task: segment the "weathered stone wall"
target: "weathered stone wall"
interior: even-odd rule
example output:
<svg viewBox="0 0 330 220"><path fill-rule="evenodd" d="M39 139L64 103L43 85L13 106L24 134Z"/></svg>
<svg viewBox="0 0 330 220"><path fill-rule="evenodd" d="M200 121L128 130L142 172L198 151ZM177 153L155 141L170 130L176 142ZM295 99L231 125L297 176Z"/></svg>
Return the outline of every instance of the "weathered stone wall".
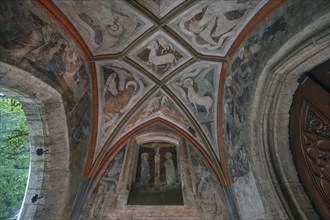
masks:
<svg viewBox="0 0 330 220"><path fill-rule="evenodd" d="M69 189L69 151L68 132L64 107L60 94L51 87L29 73L13 66L0 62L0 91L9 96L18 99L22 104L28 122L30 143L30 171L27 189L20 215L20 219L24 219L47 218L45 214L61 219L65 208L66 196ZM44 197L35 203L32 203L31 198L36 195ZM36 150L40 148L46 151L43 155L37 157Z"/></svg>
<svg viewBox="0 0 330 220"><path fill-rule="evenodd" d="M274 74L273 69L269 68L267 73L260 77L268 62L292 37L301 32L310 24L315 21L328 12L329 6L329 1L312 1L310 0L302 1L295 0L287 2L276 10L253 31L231 58L228 67L225 85L224 99L223 108L224 112L223 123L225 147L228 160L230 177L237 204L240 217L244 219L259 218L275 218L277 219L293 217L285 203L278 193L280 190L278 185L273 185L274 180L274 174L270 167L269 157L263 146L266 143L254 142L252 140L258 138L252 135L267 136L272 130L265 130L261 133L252 133L259 125L256 118L251 117L253 112L261 118L268 117L265 111L266 116L255 112L261 109L251 105L257 95L261 100L264 98L263 94L256 94L256 89L261 81L265 81ZM290 51L286 51L288 54L297 48L290 48ZM308 217L318 217L313 213ZM267 87L263 89L267 92Z"/></svg>
<svg viewBox="0 0 330 220"><path fill-rule="evenodd" d="M24 93L31 100L36 102L40 113L43 133L39 136L45 138L41 142L45 141L49 143L51 153L46 157L43 163L45 173L42 180L44 199L46 207L40 208L38 216L43 219L53 218L52 214L61 218L69 218L62 213L70 213L82 176L89 145L91 125L91 90L89 72L89 65L83 57L81 52L68 34L41 8L34 1L2 1L0 5L0 59L3 63L0 67L0 72L4 73L4 65L9 64L29 73L28 76L20 74L7 70L5 74L14 74L9 77L1 73L0 84L10 89L16 89L22 97ZM44 97L49 94L39 82L49 86L57 92L58 97ZM60 203L62 207L58 210L51 206L55 203ZM64 200L58 199L57 193L66 195ZM65 159L65 164L61 164L62 159ZM32 171L30 179L34 179ZM47 212L47 216L43 216L43 212ZM62 152L68 151L67 155ZM57 158L62 156L61 161ZM39 78L33 81L32 78ZM46 143L43 147L48 147ZM45 195L47 191L49 195Z"/></svg>

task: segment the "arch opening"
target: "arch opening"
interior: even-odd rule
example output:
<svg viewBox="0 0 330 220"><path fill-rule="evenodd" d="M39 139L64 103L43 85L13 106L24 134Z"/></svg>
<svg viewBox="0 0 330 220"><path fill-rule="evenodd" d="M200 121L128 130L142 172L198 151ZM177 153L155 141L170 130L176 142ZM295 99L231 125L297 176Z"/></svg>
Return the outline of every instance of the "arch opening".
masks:
<svg viewBox="0 0 330 220"><path fill-rule="evenodd" d="M1 177L0 188L0 218L10 218L14 219L17 218L22 206L23 200L26 193L26 188L28 179L30 164L30 150L29 133L26 118L22 104L14 98L8 96L4 93L0 93L0 162L0 173Z"/></svg>
<svg viewBox="0 0 330 220"><path fill-rule="evenodd" d="M281 207L290 218L309 219L319 219L319 217L313 208L298 178L296 168L293 162L290 146L289 129L289 112L292 102L293 96L298 86L302 74L312 69L319 64L329 59L329 43L330 31L328 21L328 14L321 17L308 26L303 30L295 35L275 53L273 57L266 64L258 79L254 98L251 105L250 126L252 132L251 137L251 146L261 146L253 150L261 152L259 157L255 157L253 164L255 166L262 163L266 164L267 170L274 185L275 192L278 197L278 201ZM260 171L256 174L261 175Z"/></svg>
<svg viewBox="0 0 330 220"><path fill-rule="evenodd" d="M47 84L29 73L19 68L0 61L0 92L14 98L20 102L25 113L29 132L30 150L30 166L27 185L22 207L17 217L19 219L33 219L38 218L43 219L50 210L56 210L55 218L62 218L65 208L66 200L65 195L69 186L68 182L69 178L69 149L68 132L63 101L61 96L57 91ZM38 156L38 149L45 151L42 155ZM62 201L59 203L54 203L55 200ZM48 114L51 108L52 114ZM62 117L65 120L57 120ZM57 171L61 168L61 172ZM57 190L61 187L61 191Z"/></svg>

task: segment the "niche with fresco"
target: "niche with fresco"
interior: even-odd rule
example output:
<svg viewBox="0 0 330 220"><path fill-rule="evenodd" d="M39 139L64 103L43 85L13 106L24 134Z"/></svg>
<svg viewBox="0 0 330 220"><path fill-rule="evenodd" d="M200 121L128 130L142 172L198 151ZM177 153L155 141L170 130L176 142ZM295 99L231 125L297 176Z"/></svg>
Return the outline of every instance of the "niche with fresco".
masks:
<svg viewBox="0 0 330 220"><path fill-rule="evenodd" d="M179 161L178 160L176 146L171 143L161 142L149 142L139 146L135 175L133 181L127 204L130 205L183 205L183 201L181 184L181 180L179 175L180 171L178 165Z"/></svg>
<svg viewBox="0 0 330 220"><path fill-rule="evenodd" d="M193 220L206 219L212 219L216 220L229 218L228 214L224 201L224 197L221 186L215 176L208 164L197 149L185 138L160 123L157 123L144 129L144 130L130 138L110 157L100 171L98 176L94 179L80 215L80 219L153 219L157 220L161 217L169 219L189 219Z"/></svg>

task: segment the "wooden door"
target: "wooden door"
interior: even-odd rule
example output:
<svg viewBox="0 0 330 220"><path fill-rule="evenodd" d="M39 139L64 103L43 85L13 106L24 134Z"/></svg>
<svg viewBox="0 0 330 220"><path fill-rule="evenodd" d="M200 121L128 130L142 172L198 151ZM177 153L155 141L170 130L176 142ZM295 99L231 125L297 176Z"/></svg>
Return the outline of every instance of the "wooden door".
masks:
<svg viewBox="0 0 330 220"><path fill-rule="evenodd" d="M314 207L323 219L330 219L330 91L330 63L329 60L304 75L307 76L296 90L290 112L290 137L292 154L299 178Z"/></svg>

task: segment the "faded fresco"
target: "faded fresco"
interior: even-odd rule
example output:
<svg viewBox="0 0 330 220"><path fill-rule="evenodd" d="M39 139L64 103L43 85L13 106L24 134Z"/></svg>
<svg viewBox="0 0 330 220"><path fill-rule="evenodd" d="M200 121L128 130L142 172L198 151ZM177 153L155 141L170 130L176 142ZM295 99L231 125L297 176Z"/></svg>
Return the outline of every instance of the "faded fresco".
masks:
<svg viewBox="0 0 330 220"><path fill-rule="evenodd" d="M20 63L23 67L27 66L35 72L37 76L45 80L44 81L52 83L65 97L68 101L70 110L72 110L73 106L79 101L81 97L89 88L89 78L84 64L74 44L66 39L58 30L57 27L47 23L34 13L29 4L15 4L7 1L0 4L8 10L1 14L1 34L0 51L3 56L10 57ZM21 14L23 18L19 22L13 17L17 16L17 13ZM10 28L14 26L16 28Z"/></svg>
<svg viewBox="0 0 330 220"><path fill-rule="evenodd" d="M102 103L100 108L101 116L101 129L100 131L101 139L98 145L99 150L103 145L104 139L108 137L109 133L115 128L120 121L135 105L148 91L154 84L149 80L123 62L117 61L112 61L110 62L101 62L97 63L97 67L101 73L99 81L100 83L100 90L101 98L100 103Z"/></svg>
<svg viewBox="0 0 330 220"><path fill-rule="evenodd" d="M89 1L85 0L79 1L75 1L59 0L61 1L53 1L73 23L83 38L88 44L91 50L94 55L101 54L114 54L122 51L142 34L150 28L152 27L152 23L150 22L124 1L119 0L103 1Z"/></svg>
<svg viewBox="0 0 330 220"><path fill-rule="evenodd" d="M326 9L329 5L329 1L304 1L304 5L299 1L290 1L285 5L268 17L266 21L256 28L244 42L233 56L229 63L225 84L223 107L223 122L224 140L226 147L229 168L229 172L233 185L234 193L241 215L248 219L265 213L266 208L272 210L271 203L266 207L262 203L256 184L256 180L251 169L251 150L256 146L251 146L243 140L247 140L250 125L250 121L248 112L251 112L250 107L256 84L260 74L264 68L266 63L283 44L285 42L296 33L302 30L309 22L301 22L306 20L310 21L312 14L317 12L322 8ZM310 9L309 13L306 13L306 8ZM251 204L254 204L251 210Z"/></svg>
<svg viewBox="0 0 330 220"><path fill-rule="evenodd" d="M253 89L255 84L256 74L261 71L262 67L258 60L267 60L274 53L270 51L276 46L280 45L280 41L286 32L289 25L284 17L280 17L272 21L266 22L261 30L254 32L249 38L238 50L234 55L229 65L225 83L223 108L224 113L223 124L223 129L225 134L224 141L227 147L228 157L227 155L230 173L233 183L234 192L240 213L247 217L251 217L262 214L265 212L256 184L255 179L249 164L249 146L243 141L245 133L244 128L248 120L247 109L253 95ZM254 204L253 209L250 208L252 203Z"/></svg>
<svg viewBox="0 0 330 220"><path fill-rule="evenodd" d="M240 1L211 0L207 1L200 1L194 6L180 15L170 22L169 26L188 42L195 49L201 52L205 55L213 55L224 56L234 38L238 33L241 28L252 16L256 12L255 8L259 8L258 4L263 5L267 1L261 2L262 0L248 1Z"/></svg>
<svg viewBox="0 0 330 220"><path fill-rule="evenodd" d="M158 19L160 19L167 15L167 14L173 10L178 6L184 2L186 1L184 0L137 0L137 2L154 14Z"/></svg>
<svg viewBox="0 0 330 220"><path fill-rule="evenodd" d="M195 117L202 127L204 131L211 141L212 146L217 146L217 140L216 117L217 110L218 88L220 78L221 64L214 63L210 62L198 62L184 70L171 80L167 84L181 100ZM218 152L217 147L215 147L214 151Z"/></svg>
<svg viewBox="0 0 330 220"><path fill-rule="evenodd" d="M162 31L158 31L151 36L142 43L135 48L129 53L128 57L134 61L153 75L160 80L162 79L171 72L186 62L191 58L191 55L187 52L178 44L170 37Z"/></svg>
<svg viewBox="0 0 330 220"><path fill-rule="evenodd" d="M178 168L177 154L176 147L170 144L161 142L159 143L146 143L139 147L138 157L137 161L135 182L132 185L127 204L130 205L183 205L182 191L181 187L180 172Z"/></svg>
<svg viewBox="0 0 330 220"><path fill-rule="evenodd" d="M159 117L163 118L175 124L183 129L193 137L201 143L203 143L199 135L193 126L182 112L176 105L172 99L167 95L164 92L158 91L147 100L144 103L128 121L123 127L116 139L117 140L129 131L133 129L137 126L154 118Z"/></svg>
<svg viewBox="0 0 330 220"><path fill-rule="evenodd" d="M153 118L159 116L167 117L173 119L169 121L174 121L179 125L184 127L188 126L187 122L183 115L179 112L175 110L173 101L166 95L162 92L158 92L146 101L146 106L144 107L128 121L127 130L124 131L126 131L131 128L135 127L135 126Z"/></svg>
<svg viewBox="0 0 330 220"><path fill-rule="evenodd" d="M88 153L88 149L91 131L91 90L89 72L89 67L81 52L65 31L42 9L37 5L35 1L1 1L0 6L0 60L4 62L18 67L28 72L32 75L40 79L62 95L67 120L71 162L70 167L70 186L78 186L81 180L82 172L85 167L86 157ZM77 187L70 187L67 198L68 210L74 202L74 197L78 189ZM47 103L43 103L51 113L52 107ZM51 139L50 142L57 142Z"/></svg>
<svg viewBox="0 0 330 220"><path fill-rule="evenodd" d="M69 41L67 36L52 21L46 14L42 14L36 5L30 1L18 1L19 3L12 1L5 1L0 4L1 6L0 23L1 27L0 36L0 59L26 70L42 80L57 90L63 97L66 107L70 141L73 163L78 170L84 169L84 160L87 153L88 143L90 132L90 119L91 115L90 100L90 81L86 66L80 52L73 42Z"/></svg>
<svg viewBox="0 0 330 220"><path fill-rule="evenodd" d="M222 219L228 219L228 214L225 208L225 204L223 200L224 195L219 186L218 188L218 183L214 175L204 159L201 156L194 148L190 143L189 146L190 157L193 175L193 190L197 200L200 207L203 211L207 219L215 219L213 220Z"/></svg>
<svg viewBox="0 0 330 220"><path fill-rule="evenodd" d="M253 90L257 76L263 67L259 62L261 60L267 60L273 54L272 50L282 44L282 39L285 35L289 26L286 18L282 16L267 22L250 36L248 40L241 46L230 62L225 83L224 100L224 116L223 123L225 134L224 141L227 146L228 157L228 162L230 173L233 183L234 192L240 213L247 217L251 217L262 214L265 212L256 184L256 180L250 167L249 150L249 146L243 141L245 133L244 129L248 120L247 109L253 95ZM250 208L252 203L254 204L253 209Z"/></svg>
<svg viewBox="0 0 330 220"><path fill-rule="evenodd" d="M91 131L91 108L90 104L91 100L91 95L89 90L84 95L75 106L73 110L69 114L68 126L71 138L70 139L70 146L72 146L72 155L73 161L76 167L77 167L82 171L85 167L84 163L86 155L88 154L88 149Z"/></svg>
<svg viewBox="0 0 330 220"><path fill-rule="evenodd" d="M98 219L107 215L110 211L115 209L118 198L119 193L118 191L119 179L123 163L124 157L126 150L126 144L120 150L120 151L116 153L110 161L107 166L103 171L100 178L92 187L92 192L88 196L85 203L83 210L80 216L82 220L83 219Z"/></svg>

